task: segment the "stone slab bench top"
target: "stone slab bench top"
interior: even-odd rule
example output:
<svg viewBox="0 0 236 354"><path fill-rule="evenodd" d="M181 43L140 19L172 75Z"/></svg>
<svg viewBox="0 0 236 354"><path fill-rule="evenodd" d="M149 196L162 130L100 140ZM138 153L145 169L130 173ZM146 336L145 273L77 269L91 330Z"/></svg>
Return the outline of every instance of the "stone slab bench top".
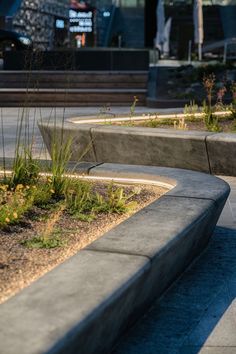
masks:
<svg viewBox="0 0 236 354"><path fill-rule="evenodd" d="M120 165L114 164L78 165L78 172L86 174L91 178L108 178L119 181L132 180L169 186L169 192L132 216L81 251L36 281L0 306L0 354L102 354L109 353L116 340L135 320L143 314L152 301L162 294L206 246L215 226L229 193L229 185L220 179L203 173L170 168Z"/></svg>

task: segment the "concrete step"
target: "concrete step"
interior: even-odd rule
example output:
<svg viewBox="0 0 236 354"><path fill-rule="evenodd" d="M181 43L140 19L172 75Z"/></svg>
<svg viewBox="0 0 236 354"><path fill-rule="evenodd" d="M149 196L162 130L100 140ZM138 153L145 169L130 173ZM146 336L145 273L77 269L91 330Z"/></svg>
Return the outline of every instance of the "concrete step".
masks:
<svg viewBox="0 0 236 354"><path fill-rule="evenodd" d="M110 105L115 106L132 105L135 95L138 99L137 105L146 105L146 89L72 89L23 89L25 88L6 89L2 88L0 91L0 106L3 107L26 106L30 107L39 106L51 107L86 106L97 106Z"/></svg>
<svg viewBox="0 0 236 354"><path fill-rule="evenodd" d="M0 88L66 88L71 89L76 88L80 89L84 88L88 89L107 88L113 89L114 88L121 88L119 89L132 88L145 89L147 85L148 75L148 71L136 72L138 71L130 72L79 72L63 71L59 72L51 71L2 71L0 74Z"/></svg>
<svg viewBox="0 0 236 354"><path fill-rule="evenodd" d="M1 107L22 105L31 106L101 106L105 104L114 105L131 105L135 96L139 97L139 104L146 105L146 99L148 75L148 71L122 71L118 72L104 71L91 71L89 72L81 71L3 71L0 74L0 103Z"/></svg>

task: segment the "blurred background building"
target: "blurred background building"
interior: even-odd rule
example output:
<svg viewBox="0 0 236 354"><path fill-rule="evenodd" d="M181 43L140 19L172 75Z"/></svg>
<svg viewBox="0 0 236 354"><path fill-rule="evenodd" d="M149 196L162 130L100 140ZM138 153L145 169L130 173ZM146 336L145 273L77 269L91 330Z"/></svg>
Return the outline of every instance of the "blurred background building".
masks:
<svg viewBox="0 0 236 354"><path fill-rule="evenodd" d="M0 27L14 30L30 36L33 41L35 48L48 49L72 47L76 48L85 47L104 47L153 48L157 29L156 9L158 0L92 0L88 1L70 0L1 0L0 9ZM193 0L164 0L165 14L166 20L171 17L170 38L170 57L186 58L188 54L189 41L193 41ZM236 0L202 0L203 6L204 30L204 45L228 38L236 37Z"/></svg>

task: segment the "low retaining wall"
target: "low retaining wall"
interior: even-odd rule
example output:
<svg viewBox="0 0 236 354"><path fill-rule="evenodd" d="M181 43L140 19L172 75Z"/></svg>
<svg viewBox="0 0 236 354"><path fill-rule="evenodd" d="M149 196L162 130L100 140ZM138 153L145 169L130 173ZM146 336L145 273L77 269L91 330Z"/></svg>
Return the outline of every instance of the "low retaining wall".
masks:
<svg viewBox="0 0 236 354"><path fill-rule="evenodd" d="M156 166L163 166L177 168L182 168L214 174L236 176L236 134L224 133L215 133L195 131L182 131L167 129L116 126L108 124L104 125L100 125L92 123L78 124L66 121L64 125L64 139L73 138L71 160L77 161L82 158L85 161L130 164ZM59 121L55 129L55 123L41 122L39 127L49 151L51 151L51 143L53 139L61 136L61 124Z"/></svg>
<svg viewBox="0 0 236 354"><path fill-rule="evenodd" d="M0 333L1 353L8 354L20 353L25 354L102 354L109 353L114 343L133 321L142 314L153 299L161 295L189 264L205 247L212 233L229 193L229 186L223 181L215 177L197 172L166 168L105 164L98 166L89 164L87 168L83 168L79 171L94 177L109 177L115 179L128 179L132 178L144 180L148 183L157 183L167 185L172 188L169 192L110 231L87 247L0 306Z"/></svg>

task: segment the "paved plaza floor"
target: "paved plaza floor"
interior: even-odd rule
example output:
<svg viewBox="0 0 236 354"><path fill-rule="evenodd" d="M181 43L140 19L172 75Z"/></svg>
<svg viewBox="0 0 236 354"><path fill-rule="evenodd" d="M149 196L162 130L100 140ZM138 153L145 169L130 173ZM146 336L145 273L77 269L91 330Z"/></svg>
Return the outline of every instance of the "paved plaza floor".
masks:
<svg viewBox="0 0 236 354"><path fill-rule="evenodd" d="M231 185L231 193L219 221L209 245L202 255L190 266L182 276L150 309L122 339L112 354L232 354L236 354L236 178L230 177L221 177ZM25 130L30 136L34 134L34 156L44 158L48 156L42 154L42 142L40 134L34 122L38 119L46 118L50 115L61 116L65 113L66 116L77 116L91 113L99 114L99 108L70 108L65 110L58 108L53 111L49 108L33 109L24 112L20 109L14 108L3 108L0 112L2 117L4 135L0 134L0 156L2 156L2 150L4 145L4 152L6 157L13 157L15 148L17 121L23 112L25 116ZM129 107L111 109L115 113L129 113ZM146 112L147 108L139 107L136 112ZM156 112L156 109L149 109L148 112ZM160 113L167 110L158 109Z"/></svg>

